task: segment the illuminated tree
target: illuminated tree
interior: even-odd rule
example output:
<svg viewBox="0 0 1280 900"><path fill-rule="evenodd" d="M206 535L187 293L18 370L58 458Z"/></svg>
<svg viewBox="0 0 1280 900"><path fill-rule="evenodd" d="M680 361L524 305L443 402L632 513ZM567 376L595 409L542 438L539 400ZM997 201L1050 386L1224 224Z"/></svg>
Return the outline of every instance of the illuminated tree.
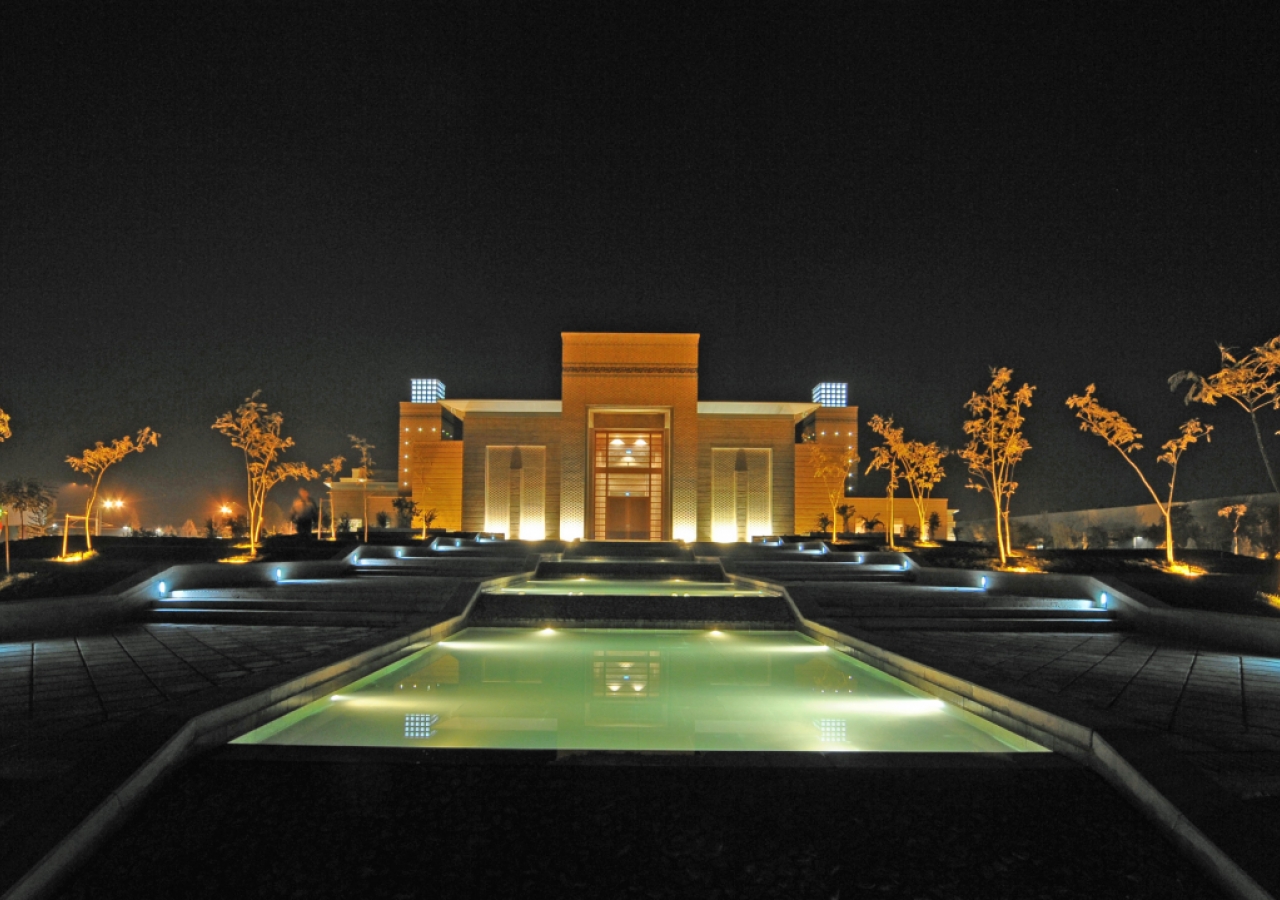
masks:
<svg viewBox="0 0 1280 900"><path fill-rule="evenodd" d="M32 514L39 520L50 509L56 498L55 491L38 481L29 479L12 479L0 487L0 502L4 503L5 507L19 513L20 539L25 539L28 515Z"/></svg>
<svg viewBox="0 0 1280 900"><path fill-rule="evenodd" d="M1090 384L1083 395L1073 395L1065 402L1081 421L1081 430L1097 435L1118 452L1137 474L1157 505L1164 519L1166 562L1170 567L1175 564L1172 510L1178 464L1185 450L1202 437L1208 442L1213 426L1202 425L1198 419L1191 419L1180 426L1180 436L1163 444L1163 453L1157 457L1158 461L1168 464L1172 469L1167 498L1162 501L1147 477L1133 459L1132 454L1142 448L1141 435L1122 414L1101 405L1094 395L1097 387Z"/></svg>
<svg viewBox="0 0 1280 900"><path fill-rule="evenodd" d="M326 479L332 481L337 479L346 461L344 456L338 455L332 458L330 462L321 466L322 476ZM332 494L330 500L331 539L336 540L336 523L333 515ZM323 513L323 498L321 498L320 507L320 536L323 537L324 518Z"/></svg>
<svg viewBox="0 0 1280 900"><path fill-rule="evenodd" d="M242 450L246 468L248 521L248 532L251 553L255 556L264 521L264 512L268 494L275 485L289 479L313 480L318 474L302 462L281 462L279 457L294 444L293 438L281 436L283 413L270 411L265 403L258 400L261 391L256 391L233 411L224 412L211 427L230 438L232 446Z"/></svg>
<svg viewBox="0 0 1280 900"><path fill-rule="evenodd" d="M436 508L431 508L422 512L423 528L422 539L426 540L428 536L428 531L438 515Z"/></svg>
<svg viewBox="0 0 1280 900"><path fill-rule="evenodd" d="M1219 344L1221 370L1204 377L1188 370L1175 373L1168 381L1171 390L1175 390L1185 381L1190 385L1183 403L1199 402L1215 406L1219 399L1227 399L1239 406L1249 416L1267 475L1274 491L1280 496L1280 484L1265 447L1257 416L1258 412L1265 409L1280 410L1280 335L1263 344L1255 347L1249 353L1237 358L1229 348Z"/></svg>
<svg viewBox="0 0 1280 900"><path fill-rule="evenodd" d="M859 459L851 444L843 448L833 445L816 443L810 436L809 452L815 478L821 478L830 508L829 522L832 526L839 516L838 507L844 497L845 483Z"/></svg>
<svg viewBox="0 0 1280 900"><path fill-rule="evenodd" d="M926 444L918 440L905 441L903 428L894 428L892 417L886 420L874 415L868 426L883 439L881 458L873 462L873 468L890 469L892 479L896 471L907 485L911 499L917 511L919 523L917 533L922 536L930 534L930 526L926 506L933 489L946 475L941 461L951 453L934 442ZM892 519L892 495L890 501L890 516Z"/></svg>
<svg viewBox="0 0 1280 900"><path fill-rule="evenodd" d="M1008 521L1010 502L1019 484L1012 478L1016 466L1031 447L1022 432L1025 417L1023 410L1031 406L1034 387L1026 383L1011 393L1012 370L1008 368L991 368L991 384L983 394L974 393L964 405L974 417L964 422L964 430L970 441L958 454L966 463L972 477L966 486L979 492L987 491L992 497L995 514L995 536L1002 566L1006 564L1011 551L1009 538Z"/></svg>
<svg viewBox="0 0 1280 900"><path fill-rule="evenodd" d="M900 459L893 449L903 444L903 428L893 428L893 417L885 419L876 414L868 423L869 427L882 438L882 443L875 449L867 473L884 468L888 475L887 493L888 509L888 521L885 530L889 548L896 549L894 538L894 496L899 483L900 471Z"/></svg>
<svg viewBox="0 0 1280 900"><path fill-rule="evenodd" d="M91 476L93 480L92 489L86 505L84 518L86 538L86 549L92 551L90 530L88 525L104 474L112 466L121 461L132 453L143 453L148 446L157 446L160 435L148 427L143 427L134 438L127 435L120 439L113 440L110 446L106 446L102 441L96 442L94 448L86 449L80 457L67 457L66 462L76 471Z"/></svg>
<svg viewBox="0 0 1280 900"><path fill-rule="evenodd" d="M836 512L840 518L842 525L842 533L850 533L849 520L855 517L856 513L856 507L852 504L845 503L836 507Z"/></svg>
<svg viewBox="0 0 1280 900"><path fill-rule="evenodd" d="M1246 513L1248 509L1245 504L1235 504L1226 506L1218 510L1218 517L1230 518L1232 522L1232 553L1238 555L1239 551L1238 546L1238 532L1242 518Z"/></svg>
<svg viewBox="0 0 1280 900"><path fill-rule="evenodd" d="M406 529L412 527L412 521L417 512L418 504L411 497L399 496L393 500L392 504L397 516L397 527Z"/></svg>
<svg viewBox="0 0 1280 900"><path fill-rule="evenodd" d="M363 539L367 544L369 528L367 498L368 500L368 483L374 476L374 463L370 450L377 448L366 440L353 434L348 435L353 447L360 455L362 474L359 480L362 488L362 520L364 532Z"/></svg>
<svg viewBox="0 0 1280 900"><path fill-rule="evenodd" d="M10 416L0 409L0 442L12 436L10 425Z"/></svg>

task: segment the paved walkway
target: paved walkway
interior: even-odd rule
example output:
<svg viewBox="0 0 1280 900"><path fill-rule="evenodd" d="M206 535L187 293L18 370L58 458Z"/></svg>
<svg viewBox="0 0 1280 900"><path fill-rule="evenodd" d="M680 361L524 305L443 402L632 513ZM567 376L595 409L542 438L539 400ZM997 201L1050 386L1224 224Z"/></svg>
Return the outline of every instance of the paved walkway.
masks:
<svg viewBox="0 0 1280 900"><path fill-rule="evenodd" d="M219 686L228 681L305 657L327 657L353 640L370 635L371 628L221 626L150 624L123 628L109 634L39 641L0 644L0 723L3 727L0 759L22 753L22 744L34 734L49 727L60 730L108 720L131 717L146 709Z"/></svg>

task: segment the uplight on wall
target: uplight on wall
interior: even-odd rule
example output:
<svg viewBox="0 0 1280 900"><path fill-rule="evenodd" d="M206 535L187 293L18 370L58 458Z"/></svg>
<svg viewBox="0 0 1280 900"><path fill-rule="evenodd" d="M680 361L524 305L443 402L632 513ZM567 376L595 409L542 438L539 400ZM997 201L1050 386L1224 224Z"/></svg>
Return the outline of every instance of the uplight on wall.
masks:
<svg viewBox="0 0 1280 900"><path fill-rule="evenodd" d="M717 543L730 543L738 541L737 527L733 524L717 524L713 530L713 541Z"/></svg>
<svg viewBox="0 0 1280 900"><path fill-rule="evenodd" d="M581 515L568 514L570 515L562 515L560 526L560 539L564 541L570 541L581 540L584 535L584 529Z"/></svg>

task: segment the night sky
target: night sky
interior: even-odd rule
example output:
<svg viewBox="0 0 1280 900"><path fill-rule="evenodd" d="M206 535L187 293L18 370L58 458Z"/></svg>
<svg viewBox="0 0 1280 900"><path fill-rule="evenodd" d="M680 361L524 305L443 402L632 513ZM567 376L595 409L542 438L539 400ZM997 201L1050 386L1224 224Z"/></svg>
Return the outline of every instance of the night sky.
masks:
<svg viewBox="0 0 1280 900"><path fill-rule="evenodd" d="M2 245L0 264L0 406L11 415L14 437L0 446L0 476L71 482L65 456L148 425L161 432L160 446L111 470L108 492L125 494L148 526L205 520L217 499L241 496L241 458L209 424L258 387L284 415L299 458L317 466L364 435L392 462L397 416L412 377L441 377L453 398L559 398L560 331L699 331L701 399L807 401L814 382L842 379L864 414L894 414L910 436L962 445L963 403L997 365L1038 386L1013 514L1145 502L1140 483L1099 439L1080 433L1063 400L1092 382L1158 446L1194 413L1216 424L1214 444L1191 448L1179 473L1182 499L1269 489L1246 416L1231 408L1185 407L1164 383L1178 369L1216 370L1218 341L1245 349L1280 334L1280 28L1276 21L1202 4L1175 14L1154 4L853 2L834 4L589 3L7 3L0 14ZM987 512L956 461L939 491L970 517ZM1265 419L1273 457L1280 458L1280 413Z"/></svg>

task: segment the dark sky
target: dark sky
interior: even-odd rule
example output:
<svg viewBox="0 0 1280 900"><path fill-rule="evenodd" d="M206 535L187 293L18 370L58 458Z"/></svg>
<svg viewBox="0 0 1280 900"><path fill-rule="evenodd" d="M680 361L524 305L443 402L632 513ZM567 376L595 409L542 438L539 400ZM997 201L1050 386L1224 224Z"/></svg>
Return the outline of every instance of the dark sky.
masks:
<svg viewBox="0 0 1280 900"><path fill-rule="evenodd" d="M442 377L452 397L558 398L560 331L699 331L702 399L806 401L815 381L844 380L864 414L894 414L913 436L959 446L964 400L1001 364L1038 387L1014 513L1143 502L1141 485L1099 440L1079 433L1063 399L1091 382L1159 445L1189 413L1164 384L1174 370L1217 368L1216 341L1248 348L1280 333L1280 59L1277 20L1205 7L1172 13L1153 4L945 3L738 4L52 3L9 1L0 22L3 110L0 406L13 416L14 438L0 446L0 476L71 481L66 455L149 424L163 434L159 448L125 461L107 477L152 526L203 518L241 487L238 455L208 425L257 387L283 412L299 458L319 465L360 433L388 452L411 377ZM1267 488L1247 419L1231 409L1193 409L1218 427L1213 445L1188 452L1180 478L1184 498ZM970 515L986 511L956 463L941 490Z"/></svg>

